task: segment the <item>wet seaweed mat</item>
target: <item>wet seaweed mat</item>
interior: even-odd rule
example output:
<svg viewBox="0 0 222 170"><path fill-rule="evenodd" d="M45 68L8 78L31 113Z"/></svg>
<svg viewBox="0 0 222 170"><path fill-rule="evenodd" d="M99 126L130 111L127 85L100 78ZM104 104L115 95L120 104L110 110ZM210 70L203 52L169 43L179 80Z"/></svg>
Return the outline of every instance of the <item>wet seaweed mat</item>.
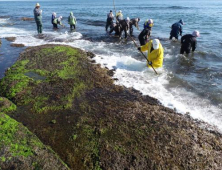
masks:
<svg viewBox="0 0 222 170"><path fill-rule="evenodd" d="M91 54L72 47L66 46L46 45L26 49L20 56L17 62L6 72L6 76L0 81L1 95L6 97L16 104L17 109L9 115L25 125L34 133L38 136L43 143L51 146L52 148L71 169L186 169L220 169L222 160L222 139L220 134L211 133L198 127L193 121L175 112L160 105L157 100L148 96L143 96L136 90L114 85L112 80L108 75L110 71L103 69L98 65L92 64L90 58Z"/></svg>

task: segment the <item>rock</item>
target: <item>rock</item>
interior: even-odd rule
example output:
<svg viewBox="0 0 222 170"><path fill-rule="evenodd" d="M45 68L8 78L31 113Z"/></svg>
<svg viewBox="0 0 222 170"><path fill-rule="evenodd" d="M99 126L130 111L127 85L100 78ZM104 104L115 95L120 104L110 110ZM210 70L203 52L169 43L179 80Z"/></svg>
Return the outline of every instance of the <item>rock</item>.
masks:
<svg viewBox="0 0 222 170"><path fill-rule="evenodd" d="M91 58L94 58L95 56L95 54L91 52L88 51L87 53L86 51L87 55L88 56Z"/></svg>
<svg viewBox="0 0 222 170"><path fill-rule="evenodd" d="M0 135L1 133L0 140L0 165L1 169L54 169L61 170L59 169L68 170L68 168L51 149L43 145L39 139L34 135L24 126L5 114L7 113L15 111L17 107L11 102L5 98L1 97L0 98Z"/></svg>
<svg viewBox="0 0 222 170"><path fill-rule="evenodd" d="M17 37L6 37L5 39L9 41L14 42L16 38Z"/></svg>
<svg viewBox="0 0 222 170"><path fill-rule="evenodd" d="M148 96L144 96L136 90L114 85L107 69L103 69L97 64L92 64L88 58L87 53L81 50L67 46L51 45L43 45L45 46L31 47L27 48L20 56L16 63L7 71L5 76L0 82L0 95L5 96L14 102L18 106L16 112L8 113L11 117L24 124L42 140L46 143L69 165L71 169L222 169L222 136L200 128L193 119L189 119L171 109L164 107L159 104L158 100ZM27 75L31 72L44 77L44 79L36 79ZM53 120L56 120L56 126L48 124Z"/></svg>
<svg viewBox="0 0 222 170"><path fill-rule="evenodd" d="M34 21L34 18L22 17L21 20L26 21Z"/></svg>
<svg viewBox="0 0 222 170"><path fill-rule="evenodd" d="M14 43L10 44L10 46L15 47L25 47L25 45L23 44L17 44Z"/></svg>

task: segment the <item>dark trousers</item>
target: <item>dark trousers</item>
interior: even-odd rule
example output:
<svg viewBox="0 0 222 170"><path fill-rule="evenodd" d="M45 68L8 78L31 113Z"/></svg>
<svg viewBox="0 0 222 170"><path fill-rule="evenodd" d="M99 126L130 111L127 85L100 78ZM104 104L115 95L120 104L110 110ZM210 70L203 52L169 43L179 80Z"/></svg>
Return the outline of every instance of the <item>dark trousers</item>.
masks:
<svg viewBox="0 0 222 170"><path fill-rule="evenodd" d="M142 46L146 44L147 39L145 39L145 38L141 36L141 38L139 35L138 39L139 37L140 45Z"/></svg>
<svg viewBox="0 0 222 170"><path fill-rule="evenodd" d="M75 25L70 25L70 30L72 30L72 26L74 30L76 28Z"/></svg>
<svg viewBox="0 0 222 170"><path fill-rule="evenodd" d="M53 23L53 27L54 29L58 29L58 25Z"/></svg>
<svg viewBox="0 0 222 170"><path fill-rule="evenodd" d="M170 39L169 37L170 40L174 37L178 40L178 35L175 36L176 35L172 36L174 35L170 35Z"/></svg>
<svg viewBox="0 0 222 170"><path fill-rule="evenodd" d="M36 21L37 26L37 30L38 34L41 34L42 32L42 22L38 21Z"/></svg>
<svg viewBox="0 0 222 170"><path fill-rule="evenodd" d="M112 19L108 18L106 24L106 31L107 31L109 26L113 25L113 23Z"/></svg>
<svg viewBox="0 0 222 170"><path fill-rule="evenodd" d="M185 51L187 55L188 54L189 54L191 50L190 48L181 46L180 53L180 54L184 54Z"/></svg>

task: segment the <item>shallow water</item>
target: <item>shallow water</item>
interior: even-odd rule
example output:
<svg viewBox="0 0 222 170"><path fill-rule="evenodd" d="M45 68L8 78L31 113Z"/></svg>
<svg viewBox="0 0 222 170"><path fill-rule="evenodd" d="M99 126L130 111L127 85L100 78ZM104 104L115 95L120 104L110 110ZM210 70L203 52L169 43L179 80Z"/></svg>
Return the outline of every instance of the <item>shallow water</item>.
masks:
<svg viewBox="0 0 222 170"><path fill-rule="evenodd" d="M33 17L33 9L36 2L0 2L0 16L6 16L0 19L0 38L13 36L18 37L14 43L21 43L27 46L33 46L51 43L52 44L66 44L86 50L94 52L96 55L95 61L111 69L115 67L116 71L114 77L119 79L115 83L129 87L133 87L145 94L152 96L158 99L166 106L183 113L190 112L192 117L200 119L217 126L222 131L222 61L221 53L222 41L220 30L222 26L222 17L221 13L222 1L215 0L211 1L186 1L164 0L155 2L148 0L130 1L115 1L117 11L121 9L125 17L129 16L130 18L141 17L140 28L147 18L151 18L155 21L152 33L152 38L159 38L165 50L164 59L164 67L156 71L160 74L156 76L152 69L146 68L146 61L137 50L134 45L129 39L120 41L116 38L105 33L105 28L106 15L109 10L113 8L113 1L107 1L97 0L93 1L85 0L84 2L80 1L44 1L40 2L43 13L43 24L44 36L40 39L36 34L36 26L34 21L21 21L20 17ZM190 33L197 28L200 32L201 36L198 40L198 46L195 53L188 56L184 56L178 55L180 48L180 42L172 42L168 40L170 30L170 26L181 18L185 21L184 34ZM62 15L64 24L67 26L56 31L53 31L50 18L53 11L57 12L58 16ZM77 18L77 28L76 32L69 32L69 28L67 22L67 18L71 10ZM9 64L0 64L1 76L3 76L2 71L15 61L15 57L10 58L12 51L4 55L0 56L2 61L8 60ZM140 31L134 29L134 37L139 45L137 38Z"/></svg>

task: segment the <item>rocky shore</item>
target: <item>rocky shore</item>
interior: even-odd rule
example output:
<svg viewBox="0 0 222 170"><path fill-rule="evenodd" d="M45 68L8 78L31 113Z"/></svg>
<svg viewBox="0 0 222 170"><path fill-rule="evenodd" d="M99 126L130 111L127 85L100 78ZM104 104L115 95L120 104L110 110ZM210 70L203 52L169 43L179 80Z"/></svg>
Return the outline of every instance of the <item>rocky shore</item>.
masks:
<svg viewBox="0 0 222 170"><path fill-rule="evenodd" d="M34 137L33 133L39 138L41 142L25 142L23 147L27 147L26 144L31 144L30 149L34 154L32 147L37 147L44 148L44 144L50 146L68 166L71 169L105 169L109 170L114 169L134 170L143 169L161 169L165 170L188 169L222 169L222 138L221 134L201 129L193 120L164 107L155 99L148 96L141 95L138 91L120 86L114 85L111 76L113 72L102 68L91 60L93 54L74 48L68 46L50 45L41 46L28 48L21 54L18 60L11 68L7 70L5 77L0 82L0 96L5 97L0 99L11 104L5 104L13 109L0 110L1 114L0 121L0 125L5 119L9 119L22 126L26 131L21 133L25 135L27 131ZM16 162L21 159L28 162L36 156L37 161L38 153L31 155L14 155L13 149L0 149L0 167L12 167L16 164L17 169L25 169ZM48 163L47 159L40 163L42 169L66 169L66 166L57 159L52 156L54 163L52 168L42 166ZM15 140L4 142L8 135L4 130L11 131L7 125L2 131L2 125L0 129L4 134L0 137L1 144L1 148L7 148ZM32 163L26 165L26 169L34 169ZM42 155L41 158L48 157L48 150ZM16 137L17 141L23 146L22 139ZM33 140L30 137L26 141ZM28 128L33 134L30 133L27 129ZM19 128L18 133L12 134L20 134Z"/></svg>

